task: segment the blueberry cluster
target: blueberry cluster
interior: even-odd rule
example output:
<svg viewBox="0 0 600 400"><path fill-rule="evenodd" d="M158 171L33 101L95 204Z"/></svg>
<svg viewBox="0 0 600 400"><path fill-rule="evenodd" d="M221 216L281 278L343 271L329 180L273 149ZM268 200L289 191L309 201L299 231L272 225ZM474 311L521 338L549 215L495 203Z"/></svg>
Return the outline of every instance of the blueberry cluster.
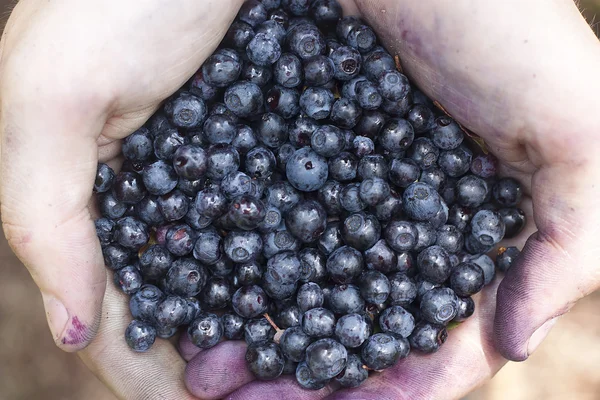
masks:
<svg viewBox="0 0 600 400"><path fill-rule="evenodd" d="M370 371L391 368L412 349L427 353L436 352L447 338L447 324L472 316L475 305L471 297L494 279L496 267L505 272L519 255L516 248L503 249L496 263L486 254L504 238L516 236L525 224L525 214L517 207L523 191L517 180L496 178L496 160L489 154L473 154L459 125L439 110L397 70L395 59L379 45L373 30L357 17L342 17L342 9L335 0L247 0L218 48L205 62L197 73L141 128L125 139L123 146L124 163L119 173L100 163L94 187L102 217L95 222L107 268L114 270L115 284L130 296L131 321L124 338L135 351L148 351L157 337L169 338L185 325L191 342L203 349L215 346L222 338L247 341L246 361L257 378L267 380L292 373L303 388L319 389L333 379L346 388L359 386Z"/></svg>

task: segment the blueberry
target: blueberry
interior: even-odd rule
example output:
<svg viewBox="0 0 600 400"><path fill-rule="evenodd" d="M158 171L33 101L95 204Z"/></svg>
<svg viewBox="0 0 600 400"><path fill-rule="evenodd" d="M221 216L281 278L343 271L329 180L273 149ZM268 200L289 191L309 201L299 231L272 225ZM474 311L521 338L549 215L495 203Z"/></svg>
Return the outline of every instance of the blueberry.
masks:
<svg viewBox="0 0 600 400"><path fill-rule="evenodd" d="M397 264L397 257L395 252L387 245L385 240L381 239L368 249L364 251L364 257L366 268L384 273L388 273L394 270Z"/></svg>
<svg viewBox="0 0 600 400"><path fill-rule="evenodd" d="M391 55L385 51L381 50L376 50L364 55L363 71L367 78L373 81L377 81L384 73L395 71L396 69L395 61Z"/></svg>
<svg viewBox="0 0 600 400"><path fill-rule="evenodd" d="M132 217L125 217L118 220L115 225L113 235L114 241L127 249L138 250L148 242L149 236L148 228L146 224Z"/></svg>
<svg viewBox="0 0 600 400"><path fill-rule="evenodd" d="M243 172L238 171L234 171L226 175L221 182L220 185L221 192L229 199L232 199L246 194L250 191L251 187L251 178Z"/></svg>
<svg viewBox="0 0 600 400"><path fill-rule="evenodd" d="M173 255L181 257L190 254L194 248L195 236L195 232L188 225L182 224L178 224L169 229L166 236L166 247Z"/></svg>
<svg viewBox="0 0 600 400"><path fill-rule="evenodd" d="M270 65L266 66L262 66L247 62L244 66L240 75L241 79L254 83L260 87L264 87L266 85L271 81L272 77L272 70Z"/></svg>
<svg viewBox="0 0 600 400"><path fill-rule="evenodd" d="M273 148L278 148L288 140L288 128L286 122L280 115L273 113L264 113L258 123L256 132L258 140L268 147Z"/></svg>
<svg viewBox="0 0 600 400"><path fill-rule="evenodd" d="M168 101L164 109L171 123L178 128L190 129L199 127L204 121L207 116L207 108L204 100L188 92L181 92L180 94ZM203 76L208 84L215 86L219 86L208 80L208 76L203 68ZM227 83L228 84L234 81L233 80ZM154 145L156 147L156 141Z"/></svg>
<svg viewBox="0 0 600 400"><path fill-rule="evenodd" d="M172 160L177 149L184 144L188 143L188 139L181 133L175 129L168 129L157 135L154 140L154 152L157 158L163 160L172 161Z"/></svg>
<svg viewBox="0 0 600 400"><path fill-rule="evenodd" d="M202 72L204 79L209 85L221 88L229 86L237 80L240 75L242 66L238 54L233 49L223 49L214 53L205 61L202 67ZM248 46L257 38L255 37L249 42Z"/></svg>
<svg viewBox="0 0 600 400"><path fill-rule="evenodd" d="M512 238L518 235L522 230L526 224L527 220L526 215L522 209L516 208L503 208L498 211L504 223L505 227L505 238Z"/></svg>
<svg viewBox="0 0 600 400"><path fill-rule="evenodd" d="M232 291L229 283L227 279L216 276L209 278L200 294L200 299L203 305L212 310L225 308L231 302Z"/></svg>
<svg viewBox="0 0 600 400"><path fill-rule="evenodd" d="M471 236L481 244L488 246L496 245L504 237L505 227L503 220L500 214L496 212L488 210L481 210L475 214L471 221Z"/></svg>
<svg viewBox="0 0 600 400"><path fill-rule="evenodd" d="M322 86L327 84L333 79L334 73L334 66L333 62L329 57L322 55L317 55L304 60L303 68L305 83L308 86Z"/></svg>
<svg viewBox="0 0 600 400"><path fill-rule="evenodd" d="M256 285L252 285L250 286L245 286L237 290L232 297L232 307L237 314L244 318L254 318L266 312L268 304L268 298L262 288Z"/></svg>
<svg viewBox="0 0 600 400"><path fill-rule="evenodd" d="M302 388L312 390L317 390L321 389L327 385L329 381L328 379L321 380L317 379L308 367L307 362L303 361L298 364L295 375L298 385Z"/></svg>
<svg viewBox="0 0 600 400"><path fill-rule="evenodd" d="M253 130L249 126L240 124L241 125L237 125L236 135L233 138L231 143L238 152L240 154L245 154L252 149L257 146L258 140L255 135Z"/></svg>
<svg viewBox="0 0 600 400"><path fill-rule="evenodd" d="M142 181L142 178L139 174L131 172L121 172L117 174L112 187L112 192L116 201L126 204L137 204L146 194L146 189Z"/></svg>
<svg viewBox="0 0 600 400"><path fill-rule="evenodd" d="M340 192L340 204L345 211L353 212L357 212L363 210L368 206L362 200L360 196L360 183L351 183L344 186Z"/></svg>
<svg viewBox="0 0 600 400"><path fill-rule="evenodd" d="M367 367L376 370L382 370L394 366L400 358L400 346L396 338L390 334L384 333L377 333L368 338L361 350L361 357Z"/></svg>
<svg viewBox="0 0 600 400"><path fill-rule="evenodd" d="M512 178L503 178L498 180L494 186L492 191L495 201L504 207L513 207L519 204L522 196L522 190L521 186L519 182Z"/></svg>
<svg viewBox="0 0 600 400"><path fill-rule="evenodd" d="M106 218L100 218L95 221L95 225L96 233L100 242L103 247L109 245L112 241L112 237L115 225L114 221L110 219Z"/></svg>
<svg viewBox="0 0 600 400"><path fill-rule="evenodd" d="M465 250L472 255L476 255L490 252L494 245L488 245L480 242L478 238L472 234L465 236Z"/></svg>
<svg viewBox="0 0 600 400"><path fill-rule="evenodd" d="M270 258L276 254L285 251L298 251L300 248L301 242L296 239L289 231L283 229L270 232L264 235L263 242L264 244L263 253L266 258Z"/></svg>
<svg viewBox="0 0 600 400"><path fill-rule="evenodd" d="M303 72L301 60L296 55L289 53L283 53L281 56L273 66L274 79L276 83L287 88L293 88L298 86L301 84L303 77Z"/></svg>
<svg viewBox="0 0 600 400"><path fill-rule="evenodd" d="M434 244L436 240L436 230L431 223L427 222L417 222L414 224L417 229L418 233L418 238L417 243L414 248L414 252L419 252L428 247Z"/></svg>
<svg viewBox="0 0 600 400"><path fill-rule="evenodd" d="M348 348L359 348L367 339L371 333L371 326L367 320L363 315L355 313L343 315L337 322L335 329L335 336L339 342Z"/></svg>
<svg viewBox="0 0 600 400"><path fill-rule="evenodd" d="M158 198L154 196L147 196L134 206L135 213L142 221L151 226L159 226L165 224L165 219L162 213L158 204Z"/></svg>
<svg viewBox="0 0 600 400"><path fill-rule="evenodd" d="M153 154L153 138L147 128L142 127L124 139L122 150L123 154L127 159L135 161L147 161Z"/></svg>
<svg viewBox="0 0 600 400"><path fill-rule="evenodd" d="M407 252L401 252L397 254L397 258L396 271L398 271L413 276L416 272L416 263L415 259L412 254L413 253Z"/></svg>
<svg viewBox="0 0 600 400"><path fill-rule="evenodd" d="M485 179L494 177L496 175L498 167L498 160L491 154L482 154L475 157L472 161L470 166L470 170L472 173Z"/></svg>
<svg viewBox="0 0 600 400"><path fill-rule="evenodd" d="M418 231L413 223L408 221L392 220L386 226L383 231L383 236L389 246L394 250L400 252L412 250L416 245L418 240Z"/></svg>
<svg viewBox="0 0 600 400"><path fill-rule="evenodd" d="M246 154L245 161L245 172L252 178L267 178L272 174L275 168L276 162L274 154L268 149L264 147L259 146L252 149Z"/></svg>
<svg viewBox="0 0 600 400"><path fill-rule="evenodd" d="M465 298L458 297L458 311L454 321L461 322L467 319L473 315L475 308L475 304L471 297L463 297Z"/></svg>
<svg viewBox="0 0 600 400"><path fill-rule="evenodd" d="M389 168L388 163L382 155L378 154L365 156L360 159L358 166L357 171L358 180L362 181L362 180L376 177L384 179L388 179Z"/></svg>
<svg viewBox="0 0 600 400"><path fill-rule="evenodd" d="M173 164L176 174L183 178L190 180L198 180L206 173L207 167L207 157L205 151L199 145L185 145L178 148L174 155ZM163 169L162 174L168 173L170 171L164 171L165 167L160 164L163 161L158 161L150 166L156 165ZM144 181L149 180L150 177L146 178L149 172L149 166L144 171ZM166 194L164 193L156 193L156 191L151 191L146 184L149 191L154 194ZM165 182L165 180L170 183L169 178L162 181ZM207 122L211 121L211 116L207 121ZM218 118L219 116L214 116Z"/></svg>
<svg viewBox="0 0 600 400"><path fill-rule="evenodd" d="M166 289L171 293L184 297L196 296L205 286L207 278L207 273L204 266L192 258L180 258L173 261L173 262L166 275Z"/></svg>
<svg viewBox="0 0 600 400"><path fill-rule="evenodd" d="M343 314L358 313L365 308L365 301L360 294L360 290L357 286L350 284L346 284L342 285L335 285L331 290L329 296L326 296L326 304L331 310L337 314Z"/></svg>
<svg viewBox="0 0 600 400"><path fill-rule="evenodd" d="M232 313L228 313L221 316L221 319L223 327L223 334L226 339L231 340L241 340L244 336L244 332L245 320L237 314Z"/></svg>
<svg viewBox="0 0 600 400"><path fill-rule="evenodd" d="M260 318L256 319L252 319L246 322L244 329L244 337L246 342L248 346L255 345L272 341L275 334L275 330L265 318Z"/></svg>
<svg viewBox="0 0 600 400"><path fill-rule="evenodd" d="M119 270L114 272L114 280L116 285L126 294L130 295L136 292L140 289L143 284L143 280L142 276L136 267L132 266L127 266Z"/></svg>
<svg viewBox="0 0 600 400"><path fill-rule="evenodd" d="M257 261L252 261L247 263L237 264L233 272L232 281L233 285L237 287L255 284L259 282L262 276L262 268Z"/></svg>
<svg viewBox="0 0 600 400"><path fill-rule="evenodd" d="M226 45L238 51L244 51L247 45L254 36L255 32L252 25L248 23L241 21L234 21L229 28L223 40ZM204 99L209 101L210 99Z"/></svg>
<svg viewBox="0 0 600 400"><path fill-rule="evenodd" d="M253 37L246 47L246 53L249 60L253 63L260 66L268 66L276 62L281 55L281 46L275 38L266 33L259 33Z"/></svg>
<svg viewBox="0 0 600 400"><path fill-rule="evenodd" d="M94 183L94 190L98 193L103 193L109 191L115 179L115 173L109 165L101 163L98 163L97 171Z"/></svg>
<svg viewBox="0 0 600 400"><path fill-rule="evenodd" d="M371 214L367 214L363 212L360 212L349 215L344 221L341 227L341 234L346 245L351 246L360 251L364 251L372 247L380 239L381 233L381 227L376 217Z"/></svg>
<svg viewBox="0 0 600 400"><path fill-rule="evenodd" d="M278 345L274 343L261 343L248 346L245 357L248 367L258 380L274 380L282 374L285 362L283 354Z"/></svg>
<svg viewBox="0 0 600 400"><path fill-rule="evenodd" d="M414 104L409 111L406 118L410 122L413 127L416 134L420 134L424 133L434 127L434 114L430 108L422 104Z"/></svg>
<svg viewBox="0 0 600 400"><path fill-rule="evenodd" d="M292 119L300 113L300 106L299 101L300 95L298 90L276 85L269 90L266 95L266 103L268 110L279 115L285 119ZM285 130L287 134L287 128Z"/></svg>
<svg viewBox="0 0 600 400"><path fill-rule="evenodd" d="M262 238L258 233L251 231L231 231L225 238L223 244L223 249L228 258L237 263L249 262L258 256L262 250L263 244Z"/></svg>
<svg viewBox="0 0 600 400"><path fill-rule="evenodd" d="M495 268L496 266L493 260L488 256L484 254L480 254L482 255L477 255L466 259L463 261L468 261L475 264L480 267L483 272L484 280L484 285L488 285L495 277Z"/></svg>
<svg viewBox="0 0 600 400"><path fill-rule="evenodd" d="M276 158L279 169L284 173L286 166L289 159L297 149L293 145L286 143L280 147L277 151Z"/></svg>
<svg viewBox="0 0 600 400"><path fill-rule="evenodd" d="M401 214L403 210L402 199L393 191L391 191L389 196L382 202L375 206L373 211L375 215L379 221L388 221L395 218Z"/></svg>
<svg viewBox="0 0 600 400"><path fill-rule="evenodd" d="M376 138L380 131L383 127L387 118L386 114L378 110L369 110L365 109L359 122L354 128L355 132L359 134L370 138L373 140Z"/></svg>
<svg viewBox="0 0 600 400"><path fill-rule="evenodd" d="M189 297L185 299L187 304L187 305L186 317L183 323L183 325L189 325L201 312L201 308L200 303L198 299L194 297Z"/></svg>
<svg viewBox="0 0 600 400"><path fill-rule="evenodd" d="M360 287L361 295L368 303L379 304L384 303L387 299L390 293L391 289L390 283L387 277L379 271L371 270L363 273L360 278Z"/></svg>
<svg viewBox="0 0 600 400"><path fill-rule="evenodd" d="M207 152L207 177L214 180L220 180L227 174L237 170L240 164L240 159L239 154L233 146L225 144L217 144L210 147Z"/></svg>
<svg viewBox="0 0 600 400"><path fill-rule="evenodd" d="M291 51L299 56L303 60L307 60L315 56L324 54L326 49L326 43L323 36L315 25L304 23L289 29L287 37L287 43Z"/></svg>
<svg viewBox="0 0 600 400"><path fill-rule="evenodd" d="M245 22L249 24L253 27L256 27L267 19L267 10L260 1L256 0L250 0L243 3L238 13L237 18L241 21Z"/></svg>
<svg viewBox="0 0 600 400"><path fill-rule="evenodd" d="M300 326L300 321L301 313L298 307L294 305L290 305L282 308L276 315L278 324L282 329L286 329L293 326Z"/></svg>
<svg viewBox="0 0 600 400"><path fill-rule="evenodd" d="M325 264L326 262L325 258L321 252L314 248L307 247L301 250L298 254L301 264L301 271L300 280L303 282L314 282L319 283L323 281L327 278L327 273Z"/></svg>
<svg viewBox="0 0 600 400"><path fill-rule="evenodd" d="M394 117L404 118L409 111L413 104L412 101L412 93L409 92L406 96L400 99L395 101L384 99L380 108L383 111Z"/></svg>
<svg viewBox="0 0 600 400"><path fill-rule="evenodd" d="M281 0L259 0L263 5L267 11L271 11L274 10L279 9L282 10L279 8L281 5Z"/></svg>
<svg viewBox="0 0 600 400"><path fill-rule="evenodd" d="M153 345L156 337L156 329L148 323L141 321L133 320L128 326L125 332L125 339L129 347L136 352L145 352Z"/></svg>
<svg viewBox="0 0 600 400"><path fill-rule="evenodd" d="M173 128L165 114L159 111L158 111L149 119L146 125L149 129L151 133L154 137L159 133L171 128Z"/></svg>
<svg viewBox="0 0 600 400"><path fill-rule="evenodd" d="M404 338L408 338L414 329L415 323L413 315L400 306L391 306L383 311L380 315L379 320L379 324L383 332L394 334Z"/></svg>
<svg viewBox="0 0 600 400"><path fill-rule="evenodd" d="M449 177L458 177L463 175L469 170L472 158L472 152L463 144L456 148L440 152L438 159L438 165Z"/></svg>
<svg viewBox="0 0 600 400"><path fill-rule="evenodd" d="M434 166L438 159L439 155L439 150L433 143L430 139L424 137L420 137L415 139L411 147L408 152L408 156L412 159L417 163L421 169L426 170Z"/></svg>
<svg viewBox="0 0 600 400"><path fill-rule="evenodd" d="M286 36L286 31L284 27L278 22L272 19L268 19L257 27L256 33L264 33L274 38L281 44L282 44Z"/></svg>
<svg viewBox="0 0 600 400"><path fill-rule="evenodd" d="M290 209L286 216L285 221L286 226L290 233L291 233L303 243L310 243L316 241L323 232L326 226L326 220L327 216L325 210L320 203L314 200L306 200L300 202Z"/></svg>
<svg viewBox="0 0 600 400"><path fill-rule="evenodd" d="M331 53L330 56L334 64L334 77L340 81L347 81L358 75L360 71L362 62L362 58L359 52L351 46L340 46Z"/></svg>
<svg viewBox="0 0 600 400"><path fill-rule="evenodd" d="M294 326L286 329L280 339L280 346L283 353L287 358L295 362L299 362L303 360L305 351L313 340L311 337L304 333L304 332L300 326Z"/></svg>
<svg viewBox="0 0 600 400"><path fill-rule="evenodd" d="M343 387L348 388L355 388L361 385L368 377L368 372L363 366L364 364L362 360L359 355L353 354L349 354L347 363L346 367L343 372L338 375L334 380Z"/></svg>
<svg viewBox="0 0 600 400"><path fill-rule="evenodd" d="M300 279L302 266L299 259L294 252L288 251L276 254L267 261L267 268L263 277L265 281L269 280L283 284L294 284Z"/></svg>
<svg viewBox="0 0 600 400"><path fill-rule="evenodd" d="M328 125L324 125L317 128L311 136L311 147L316 153L324 157L331 157L339 154L345 148L345 140L343 132L336 126Z"/></svg>
<svg viewBox="0 0 600 400"><path fill-rule="evenodd" d="M349 246L343 246L333 252L327 260L326 267L332 280L337 283L344 284L350 283L362 273L364 266L364 262L362 254L357 250Z"/></svg>
<svg viewBox="0 0 600 400"><path fill-rule="evenodd" d="M388 277L391 288L389 299L392 305L407 306L411 304L417 297L417 287L414 281L405 274L403 273L396 273Z"/></svg>
<svg viewBox="0 0 600 400"><path fill-rule="evenodd" d="M503 251L499 253L496 259L496 265L500 271L506 273L510 268L515 261L515 259L519 256L520 252L518 248L514 247L507 247Z"/></svg>
<svg viewBox="0 0 600 400"><path fill-rule="evenodd" d="M306 147L296 151L289 160L286 166L286 174L290 184L300 191L311 191L318 190L326 182L328 175L328 167L325 158L319 155L310 148Z"/></svg>
<svg viewBox="0 0 600 400"><path fill-rule="evenodd" d="M433 353L439 350L440 346L446 341L448 334L446 328L442 325L431 324L421 320L415 327L415 329L409 339L411 347L424 353Z"/></svg>
<svg viewBox="0 0 600 400"><path fill-rule="evenodd" d="M403 99L409 94L410 86L408 79L401 73L395 70L391 70L385 71L377 78L378 87L379 91L384 98L391 101L397 101Z"/></svg>
<svg viewBox="0 0 600 400"><path fill-rule="evenodd" d="M380 132L379 142L384 149L393 153L400 152L409 148L413 142L414 138L414 130L408 121L400 118L392 118L387 121ZM416 140L422 139L420 138Z"/></svg>
<svg viewBox="0 0 600 400"><path fill-rule="evenodd" d="M356 27L363 25L363 21L357 16L346 16L339 20L336 27L336 34L340 41L346 43L347 37L352 30Z"/></svg>
<svg viewBox="0 0 600 400"><path fill-rule="evenodd" d="M145 284L138 291L131 296L129 306L133 318L147 322L155 322L155 311L158 305L163 300L164 296L160 289L153 285Z"/></svg>
<svg viewBox="0 0 600 400"><path fill-rule="evenodd" d="M310 14L317 24L321 24L324 26L331 24L335 24L342 17L343 11L341 6L337 0L313 0L310 4Z"/></svg>
<svg viewBox="0 0 600 400"><path fill-rule="evenodd" d="M484 203L489 192L487 182L480 177L473 175L466 175L458 181L456 187L458 204L468 207L477 207Z"/></svg>
<svg viewBox="0 0 600 400"><path fill-rule="evenodd" d="M321 120L327 118L330 114L334 101L334 95L330 90L322 87L309 87L303 91L300 97L299 103L302 110L307 116L316 120Z"/></svg>
<svg viewBox="0 0 600 400"><path fill-rule="evenodd" d="M308 367L316 379L321 380L330 379L334 377L344 370L347 362L348 353L345 347L334 339L320 339L308 346L306 353L306 362Z"/></svg>
<svg viewBox="0 0 600 400"><path fill-rule="evenodd" d="M195 199L194 205L199 214L209 218L216 218L222 215L226 212L228 204L227 199L224 194L220 191L218 186L214 186L212 187L208 187L198 193Z"/></svg>
<svg viewBox="0 0 600 400"><path fill-rule="evenodd" d="M420 309L422 318L430 323L446 325L450 321L456 316L458 308L458 297L452 289L443 287L445 288L434 288L423 294L420 303Z"/></svg>
<svg viewBox="0 0 600 400"><path fill-rule="evenodd" d="M442 207L442 201L438 193L432 187L427 184L419 182L416 182L407 187L403 194L403 209L407 216L415 220L422 221L430 220L436 216Z"/></svg>
<svg viewBox="0 0 600 400"><path fill-rule="evenodd" d="M474 214L473 211L469 208L455 204L450 208L449 213L448 223L453 225L461 232L465 232L470 225L470 222Z"/></svg>
<svg viewBox="0 0 600 400"><path fill-rule="evenodd" d="M308 282L300 286L296 295L296 300L298 304L300 311L304 312L309 310L313 308L322 307L324 300L324 296L320 286L316 283L312 282Z"/></svg>
<svg viewBox="0 0 600 400"><path fill-rule="evenodd" d="M330 117L331 121L341 128L350 129L357 125L362 115L362 110L358 102L353 100L342 97L336 100L331 108Z"/></svg>
<svg viewBox="0 0 600 400"><path fill-rule="evenodd" d="M220 340L223 335L224 328L221 321L217 315L210 313L201 313L189 326L187 331L190 341L199 348L207 349L215 346Z"/></svg>
<svg viewBox="0 0 600 400"><path fill-rule="evenodd" d="M285 213L295 206L300 201L301 197L298 191L287 182L277 182L267 189L266 197L267 203L277 208Z"/></svg>
<svg viewBox="0 0 600 400"><path fill-rule="evenodd" d="M311 137L314 132L319 126L317 122L313 119L304 115L300 115L290 124L288 133L290 143L296 147L301 147L310 146Z"/></svg>
<svg viewBox="0 0 600 400"><path fill-rule="evenodd" d="M196 96L205 101L209 101L214 100L219 93L219 90L220 89L208 84L204 78L202 71L202 68L200 68L189 81L189 91L192 95ZM236 31L236 36L235 40L244 40L243 35L250 34L254 35L254 32L245 31L245 28L240 28L240 30ZM156 131L151 129L151 132L161 131L164 128L159 128ZM238 23L245 25L247 28L247 24L246 24L240 22ZM239 22L235 22L235 24Z"/></svg>
<svg viewBox="0 0 600 400"><path fill-rule="evenodd" d="M177 327L183 323L187 315L187 301L179 296L170 296L165 297L161 302L159 302L154 313L154 319L156 322L156 326L160 329Z"/></svg>
<svg viewBox="0 0 600 400"><path fill-rule="evenodd" d="M419 180L419 175L421 171L419 167L415 161L409 158L398 159L400 158L395 158L390 162L389 177L390 181L397 186L404 188Z"/></svg>
<svg viewBox="0 0 600 400"><path fill-rule="evenodd" d="M432 187L439 192L441 191L442 187L444 187L447 179L445 174L440 168L432 167L422 171L419 180L421 182L429 184Z"/></svg>
<svg viewBox="0 0 600 400"><path fill-rule="evenodd" d="M341 182L347 182L355 179L356 178L359 162L356 156L348 152L341 152L328 160L329 176L333 180Z"/></svg>
<svg viewBox="0 0 600 400"><path fill-rule="evenodd" d="M463 248L464 240L463 234L461 232L456 226L452 225L445 225L438 229L435 243L441 247L449 253L456 253Z"/></svg>
<svg viewBox="0 0 600 400"><path fill-rule="evenodd" d="M356 156L361 158L374 152L375 147L374 143L370 138L363 136L357 136L353 141L353 151Z"/></svg>
<svg viewBox="0 0 600 400"><path fill-rule="evenodd" d="M232 199L229 208L229 216L234 223L239 229L248 230L255 230L264 219L266 214L266 209L264 204L261 200L249 195L243 195Z"/></svg>
<svg viewBox="0 0 600 400"><path fill-rule="evenodd" d="M357 95L357 85L362 82L365 83L371 82L363 75L358 75L351 79L344 82L342 86L341 93L342 97L347 99L354 100L358 100Z"/></svg>
<svg viewBox="0 0 600 400"><path fill-rule="evenodd" d="M356 91L356 99L361 107L366 110L376 110L382 105L383 99L376 85L372 82L364 80L366 81L361 81L356 84L355 93Z"/></svg>
<svg viewBox="0 0 600 400"><path fill-rule="evenodd" d="M458 296L465 297L470 296L480 291L484 285L484 274L482 269L476 264L470 262L466 262L458 265L454 268L450 277L450 287Z"/></svg>
<svg viewBox="0 0 600 400"><path fill-rule="evenodd" d="M437 245L433 245L423 250L417 257L417 263L420 273L424 278L433 283L443 283L450 275L452 271L452 265L451 265L448 252L442 247Z"/></svg>
<svg viewBox="0 0 600 400"><path fill-rule="evenodd" d="M376 38L375 34L372 29L368 26L364 25L360 25L353 28L346 37L346 40L349 45L357 49L361 53L365 53L371 51L375 47L376 43Z"/></svg>

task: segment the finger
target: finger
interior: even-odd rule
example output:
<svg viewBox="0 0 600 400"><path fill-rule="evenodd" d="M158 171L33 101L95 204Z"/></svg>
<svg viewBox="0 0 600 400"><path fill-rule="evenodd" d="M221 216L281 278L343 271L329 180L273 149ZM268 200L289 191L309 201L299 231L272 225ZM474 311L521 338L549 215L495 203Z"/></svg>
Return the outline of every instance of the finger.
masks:
<svg viewBox="0 0 600 400"><path fill-rule="evenodd" d="M185 332L179 336L178 349L180 354L184 360L189 361L193 359L196 355L202 351L202 350L193 344L190 340L188 335Z"/></svg>
<svg viewBox="0 0 600 400"><path fill-rule="evenodd" d="M333 393L327 400L373 399L384 400L424 400L433 399L440 400L460 398L493 376L506 361L495 350L492 338L495 307L495 295L499 277L488 287L474 298L476 304L475 313L458 327L449 331L447 340L435 354L424 355L414 351L405 359L400 361L394 368L378 373L371 373L368 379L357 389L346 389Z"/></svg>
<svg viewBox="0 0 600 400"><path fill-rule="evenodd" d="M106 270L109 279L103 304L100 328L96 338L86 349L79 353L84 362L115 394L118 398L135 400L156 399L195 399L185 388L184 379L185 361L181 358L173 344L166 340L157 339L151 349L145 353L137 353L129 348L124 338L124 333L131 319L128 307L128 297L120 292L111 281L113 275Z"/></svg>
<svg viewBox="0 0 600 400"><path fill-rule="evenodd" d="M556 322L558 317L568 311L577 300L600 287L600 271L598 267L600 246L597 241L600 217L596 199L600 194L596 186L598 166L590 165L575 167L564 165L543 168L534 175L533 184L535 222L538 229L527 241L520 256L507 273L498 291L498 307L495 324L495 338L499 349L504 356L513 360L524 360L534 351Z"/></svg>
<svg viewBox="0 0 600 400"><path fill-rule="evenodd" d="M319 390L309 390L301 388L294 377L288 376L283 376L274 381L255 381L242 387L226 398L229 400L262 400L266 399L313 400L323 399L333 391L332 386L327 386ZM353 397L353 399L360 399L360 397Z"/></svg>

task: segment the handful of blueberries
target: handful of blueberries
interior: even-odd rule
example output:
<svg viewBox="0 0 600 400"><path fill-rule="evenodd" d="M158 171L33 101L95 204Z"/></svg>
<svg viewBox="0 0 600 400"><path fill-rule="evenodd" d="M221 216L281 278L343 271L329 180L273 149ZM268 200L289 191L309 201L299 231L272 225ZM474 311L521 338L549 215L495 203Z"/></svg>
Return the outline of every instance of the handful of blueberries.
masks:
<svg viewBox="0 0 600 400"><path fill-rule="evenodd" d="M184 325L192 343L207 349L226 339L247 341L247 365L258 379L271 380L283 374L293 374L302 388L320 389L333 379L346 388L359 386L371 371L389 368L408 355L411 349L426 353L436 352L447 338L447 324L462 321L473 314L475 305L471 297L494 279L496 267L505 272L520 252L514 247L502 250L495 262L487 255L504 237L515 237L525 225L525 214L517 206L523 193L518 181L496 177L496 160L489 154L473 154L459 125L438 109L398 71L395 60L378 42L373 30L357 17L343 17L340 5L334 0L247 0L221 44L186 85L167 100L162 109L123 142L124 165L119 173L100 163L94 188L102 217L95 222L107 267L114 270L115 284L130 296L131 321L124 338L134 351L148 351L157 337L170 338Z"/></svg>

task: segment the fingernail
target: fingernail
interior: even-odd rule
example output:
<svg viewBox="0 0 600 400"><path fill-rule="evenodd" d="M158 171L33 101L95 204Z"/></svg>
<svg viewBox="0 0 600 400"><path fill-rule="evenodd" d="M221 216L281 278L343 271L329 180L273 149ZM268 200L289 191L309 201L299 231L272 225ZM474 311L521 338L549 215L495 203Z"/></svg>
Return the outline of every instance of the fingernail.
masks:
<svg viewBox="0 0 600 400"><path fill-rule="evenodd" d="M552 328L557 322L559 317L555 317L547 321L536 330L531 336L529 340L528 347L528 355L531 355L538 348L541 343L546 337Z"/></svg>
<svg viewBox="0 0 600 400"><path fill-rule="evenodd" d="M53 336L55 341L58 341L62 336L69 318L67 310L61 301L60 301L53 296L48 294L42 293L43 300L49 327Z"/></svg>

